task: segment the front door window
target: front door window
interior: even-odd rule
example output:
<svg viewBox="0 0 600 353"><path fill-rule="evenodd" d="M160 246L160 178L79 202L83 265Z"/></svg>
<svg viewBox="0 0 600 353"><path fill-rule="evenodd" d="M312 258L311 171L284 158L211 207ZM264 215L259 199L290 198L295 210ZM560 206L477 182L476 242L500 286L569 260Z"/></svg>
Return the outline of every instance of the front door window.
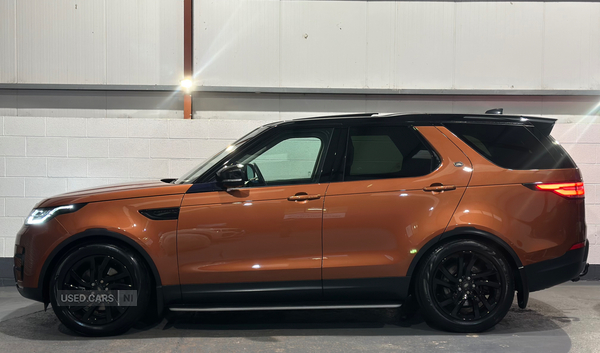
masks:
<svg viewBox="0 0 600 353"><path fill-rule="evenodd" d="M248 166L247 170L248 176L248 187L306 184L316 183L320 175L320 167L324 158L324 154L332 133L331 129L316 129L312 130L297 131L275 137L261 146L250 151L239 158L231 164L240 164Z"/></svg>

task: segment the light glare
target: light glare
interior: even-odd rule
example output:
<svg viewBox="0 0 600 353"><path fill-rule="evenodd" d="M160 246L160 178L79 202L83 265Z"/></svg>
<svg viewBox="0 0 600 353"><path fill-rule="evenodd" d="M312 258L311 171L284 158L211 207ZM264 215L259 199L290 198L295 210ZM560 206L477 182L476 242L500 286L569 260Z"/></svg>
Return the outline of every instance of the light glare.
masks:
<svg viewBox="0 0 600 353"><path fill-rule="evenodd" d="M180 82L180 83L182 87L188 89L192 87L192 81L189 79L185 79Z"/></svg>

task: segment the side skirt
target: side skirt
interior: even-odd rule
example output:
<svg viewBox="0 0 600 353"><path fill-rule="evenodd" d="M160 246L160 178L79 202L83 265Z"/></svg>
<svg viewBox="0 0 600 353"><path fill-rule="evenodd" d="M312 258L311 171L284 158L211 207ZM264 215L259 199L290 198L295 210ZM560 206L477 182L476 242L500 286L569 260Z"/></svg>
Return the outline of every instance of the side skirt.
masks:
<svg viewBox="0 0 600 353"><path fill-rule="evenodd" d="M298 303L287 304L281 303L270 305L236 306L200 306L196 307L192 306L186 306L182 305L172 306L169 309L176 312L214 312L237 311L262 311L285 310L313 310L336 309L379 309L400 308L403 304L398 302L378 303L362 303L358 302L354 303L346 302L347 303L315 302L311 302L306 304Z"/></svg>
<svg viewBox="0 0 600 353"><path fill-rule="evenodd" d="M286 303L286 307L291 303L305 303L326 302L330 304L352 303L348 305L381 305L396 304L404 300L408 295L410 284L410 277L389 277L385 278L366 278L323 280L235 283L183 284L179 286L163 286L166 306L199 304L203 307L209 306L232 307L230 305L248 307L261 307L266 304L271 307L278 307L280 303ZM178 293L182 293L179 298Z"/></svg>

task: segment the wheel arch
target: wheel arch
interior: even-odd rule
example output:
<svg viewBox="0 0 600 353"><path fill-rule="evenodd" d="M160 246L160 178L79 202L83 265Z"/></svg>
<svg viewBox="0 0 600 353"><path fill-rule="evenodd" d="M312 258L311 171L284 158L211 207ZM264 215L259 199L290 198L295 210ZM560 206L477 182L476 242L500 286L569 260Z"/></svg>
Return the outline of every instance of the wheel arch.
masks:
<svg viewBox="0 0 600 353"><path fill-rule="evenodd" d="M162 310L162 284L159 272L154 262L145 250L136 242L132 239L124 235L101 228L92 228L76 234L70 237L55 247L43 264L38 281L38 286L41 290L42 298L45 304L49 303L49 284L53 271L59 263L60 259L69 251L79 245L92 241L96 243L108 243L116 245L123 245L134 251L141 256L150 271L156 293L159 312Z"/></svg>
<svg viewBox="0 0 600 353"><path fill-rule="evenodd" d="M525 274L521 260L511 246L498 236L482 230L472 227L459 227L449 231L445 232L434 238L424 245L413 259L408 269L407 274L411 279L408 293L413 293L414 289L415 273L424 259L429 254L438 246L457 239L465 239L478 240L496 246L503 254L506 258L513 271L516 288L518 292L518 299L520 308L525 308L527 304L529 291Z"/></svg>

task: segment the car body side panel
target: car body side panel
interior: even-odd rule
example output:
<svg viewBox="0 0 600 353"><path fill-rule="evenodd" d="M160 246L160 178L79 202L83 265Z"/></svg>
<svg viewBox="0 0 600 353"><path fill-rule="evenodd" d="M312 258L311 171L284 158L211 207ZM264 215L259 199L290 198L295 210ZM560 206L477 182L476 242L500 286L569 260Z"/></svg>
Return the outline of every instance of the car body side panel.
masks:
<svg viewBox="0 0 600 353"><path fill-rule="evenodd" d="M584 199L569 199L547 191L532 190L522 185L526 183L582 181L579 169L530 170L511 170L498 167L483 157L444 127L436 127L444 134L468 156L473 165L473 175L468 188L448 227L448 231L465 226L478 228L500 237L514 249L524 266L564 255L573 244L586 240L586 229L584 215Z"/></svg>
<svg viewBox="0 0 600 353"><path fill-rule="evenodd" d="M150 180L103 186L87 189L74 191L52 197L42 201L35 207L52 207L77 203L87 203L123 199L132 199L146 197L168 195L183 194L190 188L190 184L172 184L154 180Z"/></svg>
<svg viewBox="0 0 600 353"><path fill-rule="evenodd" d="M467 188L462 200L448 227L448 231L461 227L474 227L497 236L509 244L518 256L524 266L541 261L558 257L565 254L568 249L574 244L585 240L585 225L579 217L579 204L584 203L583 199L567 199L551 192L538 191L532 190L520 184L510 184L508 185L480 186Z"/></svg>
<svg viewBox="0 0 600 353"><path fill-rule="evenodd" d="M287 281L321 281L321 230L323 198L328 184L306 184L302 185L272 186L236 189L238 190L185 194L180 215L178 237L179 266L182 285L192 285L226 283L253 283ZM309 195L320 195L319 198L305 201L289 201L288 197L304 192Z"/></svg>
<svg viewBox="0 0 600 353"><path fill-rule="evenodd" d="M335 183L330 184L326 197L323 224L323 269L324 291L328 291L327 280L359 278L398 277L405 276L416 252L429 241L443 233L469 182L471 165L463 153L434 127L418 127L421 133L435 149L442 160L441 167L426 176L405 178L366 180ZM434 183L457 186L456 190L440 192L425 191L422 189ZM455 167L454 162L462 162L463 166Z"/></svg>
<svg viewBox="0 0 600 353"><path fill-rule="evenodd" d="M179 283L177 264L176 239L177 220L151 220L140 214L139 210L148 209L180 207L182 195L167 195L133 199L123 199L103 202L89 203L76 212L60 215L46 224L31 226L24 226L17 241L17 245L24 246L25 252L24 287L37 287L40 273L44 264L53 250L71 236L92 229L103 229L116 234L120 234L133 240L152 258L158 271L163 285L174 285ZM32 254L27 252L34 248L42 252ZM53 229L43 230L38 227L53 227Z"/></svg>

